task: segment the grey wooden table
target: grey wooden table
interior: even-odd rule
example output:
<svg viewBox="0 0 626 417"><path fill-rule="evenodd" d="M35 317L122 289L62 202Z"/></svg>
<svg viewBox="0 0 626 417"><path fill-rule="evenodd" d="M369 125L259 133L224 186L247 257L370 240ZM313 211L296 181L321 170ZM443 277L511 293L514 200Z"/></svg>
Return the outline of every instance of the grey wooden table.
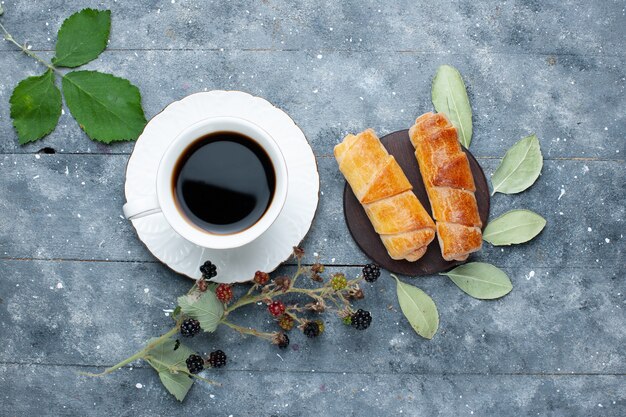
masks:
<svg viewBox="0 0 626 417"><path fill-rule="evenodd" d="M125 76L140 88L148 118L172 101L197 91L234 88L265 97L289 113L306 134L319 162L322 195L314 225L303 244L310 264L316 251L329 270L356 274L367 260L353 243L344 224L341 201L343 182L332 157L332 147L344 134L372 127L382 134L408 127L417 115L430 110L430 80L439 64L451 63L464 74L474 111L475 134L471 149L489 176L505 152L520 137L536 131L546 160L541 177L529 191L517 196L496 195L492 200L492 218L512 208L531 208L549 221L540 237L523 246L495 248L488 245L473 259L491 262L507 271L515 285L512 293L499 301L481 302L466 296L444 277L405 278L428 292L437 303L441 318L440 332L429 342L415 335L398 310L394 285L386 272L361 304L374 313L374 323L367 332L355 332L330 319L324 337L311 341L294 334L291 349L278 355L276 348L226 330L193 341L201 352L222 348L232 358L225 369L208 374L224 386L195 385L183 405L167 394L153 371L142 362L100 380L76 375L78 371L99 371L125 357L171 325L164 313L191 282L169 271L146 250L122 215L124 170L133 143L105 146L88 140L66 110L56 131L44 140L20 147L10 121L8 101L15 84L25 76L42 72L42 68L6 42L0 43L0 406L0 416L116 415L133 416L207 415L214 416L324 415L351 416L454 416L461 415L626 416L625 164L626 6L623 1L456 1L452 2L268 0L258 1L5 1L2 21L18 40L28 40L42 55L51 57L57 29L66 16L86 6L112 9L112 29L109 49L87 67ZM241 320L272 325L252 307Z"/></svg>

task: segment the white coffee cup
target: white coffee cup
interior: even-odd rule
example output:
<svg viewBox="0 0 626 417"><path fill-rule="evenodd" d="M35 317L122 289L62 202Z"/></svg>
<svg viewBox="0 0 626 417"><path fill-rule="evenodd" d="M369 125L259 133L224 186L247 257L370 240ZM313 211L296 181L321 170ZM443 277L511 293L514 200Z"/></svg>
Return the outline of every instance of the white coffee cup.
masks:
<svg viewBox="0 0 626 417"><path fill-rule="evenodd" d="M202 247L214 249L226 249L240 247L256 239L272 225L279 215L286 201L288 184L288 173L283 154L274 139L263 129L250 121L235 117L215 117L202 120L185 129L174 139L161 158L156 177L156 194L151 196L127 202L122 209L127 219L131 220L162 212L166 220L174 230L184 238ZM251 226L238 232L227 234L216 234L206 230L193 223L177 206L172 185L175 167L178 160L188 147L199 138L214 132L234 132L248 137L256 142L267 154L273 166L275 175L275 188L270 204L261 218ZM218 203L208 201L207 204Z"/></svg>

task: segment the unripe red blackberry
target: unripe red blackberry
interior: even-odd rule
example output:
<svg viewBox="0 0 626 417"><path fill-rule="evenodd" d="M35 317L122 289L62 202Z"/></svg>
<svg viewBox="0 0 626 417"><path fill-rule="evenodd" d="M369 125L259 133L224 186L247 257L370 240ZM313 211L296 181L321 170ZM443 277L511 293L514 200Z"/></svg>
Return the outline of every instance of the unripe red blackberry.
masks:
<svg viewBox="0 0 626 417"><path fill-rule="evenodd" d="M221 302L226 303L230 302L232 300L233 296L232 286L228 284L219 284L216 289L215 293L217 297Z"/></svg>
<svg viewBox="0 0 626 417"><path fill-rule="evenodd" d="M278 317L285 313L285 306L282 302L277 300L269 304L268 309L271 315L275 316L273 317Z"/></svg>
<svg viewBox="0 0 626 417"><path fill-rule="evenodd" d="M270 277L268 273L260 271L256 271L255 274L254 278L254 282L260 285L264 285L269 281Z"/></svg>

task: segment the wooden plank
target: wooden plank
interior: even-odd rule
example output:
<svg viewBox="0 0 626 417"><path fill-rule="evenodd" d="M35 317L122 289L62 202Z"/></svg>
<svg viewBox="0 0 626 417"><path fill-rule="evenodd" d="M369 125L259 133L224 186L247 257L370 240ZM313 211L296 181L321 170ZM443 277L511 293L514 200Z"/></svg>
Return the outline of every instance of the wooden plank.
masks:
<svg viewBox="0 0 626 417"><path fill-rule="evenodd" d="M346 134L372 127L381 135L410 127L418 115L431 110L431 80L438 66L445 63L456 65L464 76L474 111L474 135L471 150L477 157L501 157L511 145L522 137L534 132L540 139L544 156L551 158L623 159L626 148L623 135L626 125L624 83L621 57L559 56L553 60L543 55L495 54L489 51L470 50L460 54L446 51L429 53L348 52L272 51L108 51L87 67L128 78L141 89L146 115L150 118L171 102L194 92L217 89L240 90L264 97L287 112L303 130L317 155L331 155L333 146ZM131 153L132 142L107 146L89 140L65 109L56 130L46 139L23 146L18 145L16 134L10 123L0 123L0 153L33 153L45 147L68 153ZM0 82L0 102L7 103L15 85L25 76L43 72L41 66L19 52L5 52L0 61L0 72L7 75ZM9 121L9 105L0 107L0 119Z"/></svg>
<svg viewBox="0 0 626 417"><path fill-rule="evenodd" d="M134 368L100 379L77 376L85 368L12 365L0 365L1 410L7 415L16 417L45 416L97 416L106 415L146 417L177 415L183 410L186 415L235 416L296 416L311 415L431 416L454 417L460 415L538 415L581 417L593 416L622 417L626 400L626 378L618 376L573 375L569 376L540 375L536 376L516 375L450 375L334 373L314 372L289 373L249 370L238 372L223 371L206 373L223 383L221 387L208 386L196 381L182 406L166 392L151 370ZM38 401L24 401L35 393Z"/></svg>
<svg viewBox="0 0 626 417"><path fill-rule="evenodd" d="M228 328L221 327L214 333L200 336L186 342L203 354L221 348L231 359L228 369L234 371L254 370L271 372L296 373L311 369L317 372L387 374L569 374L626 374L626 354L621 343L626 338L624 301L626 296L618 267L589 269L566 267L541 268L529 265L525 268L504 268L514 283L514 292L497 301L478 301L464 294L449 280L440 276L406 280L427 292L436 302L440 316L440 332L430 341L418 337L398 309L394 282L385 271L376 284L363 286L367 298L353 304L372 312L374 319L370 328L363 332L347 327L331 314L323 315L327 331L320 337L310 341L296 329L290 333L291 347L285 351L252 337L244 338ZM34 363L61 366L109 366L129 356L142 347L145 341L167 331L173 324L166 311L175 307L175 298L188 290L191 282L156 264L96 262L2 261L3 278L0 282L0 332L5 342L0 353L0 362L23 364ZM232 314L231 321L268 331L277 330L263 306L251 306ZM339 271L352 278L361 272L359 267L343 268L327 267L327 277ZM293 274L293 266L278 272ZM238 293L247 290L247 286L237 286ZM303 299L291 298L292 302L303 303Z"/></svg>
<svg viewBox="0 0 626 417"><path fill-rule="evenodd" d="M18 40L28 40L37 49L53 49L58 28L68 15L85 7L110 8L112 12L111 48L138 49L271 49L431 51L449 50L465 53L468 49L484 48L499 52L525 53L623 54L626 50L619 33L623 33L623 8L620 2L545 1L504 3L442 2L435 7L429 2L404 0L382 4L371 0L321 3L309 0L300 1L296 4L287 0L239 3L194 1L138 2L110 2L104 6L100 1L71 1L62 8L39 2L24 2L5 4L3 22ZM11 48L3 43L0 49Z"/></svg>
<svg viewBox="0 0 626 417"><path fill-rule="evenodd" d="M23 155L0 156L0 207L5 215L0 218L0 258L155 261L138 239L130 223L122 218L124 172L127 155ZM623 184L616 180L624 173L624 163L620 161L550 160L545 163L542 175L534 186L524 193L510 196L498 194L492 198L491 218L515 208L530 209L544 216L548 223L541 235L528 244L509 247L493 247L488 244L474 258L506 266L523 268L566 266L603 268L617 265L624 252L624 222L626 209L623 203ZM321 182L320 204L312 228L302 245L309 250L305 262L314 262L316 252L323 263L330 264L364 264L367 260L350 237L343 216L342 197L344 181L332 157L318 157ZM481 163L488 179L498 165L499 160L481 159Z"/></svg>

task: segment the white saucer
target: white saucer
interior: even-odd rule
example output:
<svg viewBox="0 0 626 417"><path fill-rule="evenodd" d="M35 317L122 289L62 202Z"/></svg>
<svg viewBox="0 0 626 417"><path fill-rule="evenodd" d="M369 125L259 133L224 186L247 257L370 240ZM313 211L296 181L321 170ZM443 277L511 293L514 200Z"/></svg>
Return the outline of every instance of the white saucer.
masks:
<svg viewBox="0 0 626 417"><path fill-rule="evenodd" d="M199 266L208 260L217 265L219 275L211 281L232 283L248 281L253 278L255 271L271 272L291 255L293 246L297 246L305 236L311 225L319 200L319 176L313 152L303 133L288 115L264 99L239 91L215 91L193 94L171 104L149 122L136 143L126 169L125 196L128 201L156 194L156 177L160 159L171 141L186 127L208 117L231 116L243 118L260 126L270 134L278 144L286 160L289 178L287 199L281 214L271 227L255 241L236 249L214 250L200 247L183 238L174 231L160 212L144 217L132 220L139 237L153 255L175 271L195 279L200 278Z"/></svg>

